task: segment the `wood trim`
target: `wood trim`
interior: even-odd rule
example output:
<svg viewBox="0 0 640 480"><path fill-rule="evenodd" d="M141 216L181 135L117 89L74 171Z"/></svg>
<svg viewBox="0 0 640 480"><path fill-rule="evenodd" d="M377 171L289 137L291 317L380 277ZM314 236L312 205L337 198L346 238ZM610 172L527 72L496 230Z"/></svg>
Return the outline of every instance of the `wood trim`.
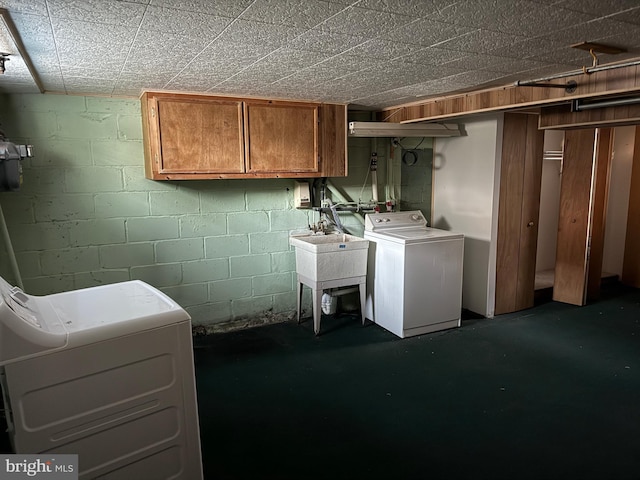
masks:
<svg viewBox="0 0 640 480"><path fill-rule="evenodd" d="M154 97L144 93L141 98L141 111L143 131L143 143L145 167L145 176L150 179L162 179L157 173L160 167L159 163L155 164L160 153L159 136L157 126L157 122L152 113L157 110L157 103Z"/></svg>
<svg viewBox="0 0 640 480"><path fill-rule="evenodd" d="M591 238L589 252L587 284L587 300L597 299L600 293L602 278L602 270L607 203L609 191L610 168L613 149L613 129L609 128L596 129L595 162L593 185L590 231Z"/></svg>
<svg viewBox="0 0 640 480"><path fill-rule="evenodd" d="M565 89L536 87L518 87L510 85L437 98L383 109L381 117L384 121L406 123L456 117L472 114L509 110L515 108L566 103L573 99L597 97L634 92L640 92L640 66L634 66L598 72L587 75L578 75L548 82L550 83L565 84L572 79L578 83L575 93L566 93Z"/></svg>
<svg viewBox="0 0 640 480"><path fill-rule="evenodd" d="M636 127L635 130L630 193L627 222L623 268L621 279L622 283L638 288L640 288L640 183L640 127Z"/></svg>
<svg viewBox="0 0 640 480"><path fill-rule="evenodd" d="M631 125L640 123L640 104L633 105L602 108L577 112L571 112L571 105L560 105L542 108L540 114L539 129L561 129L594 127L617 126Z"/></svg>

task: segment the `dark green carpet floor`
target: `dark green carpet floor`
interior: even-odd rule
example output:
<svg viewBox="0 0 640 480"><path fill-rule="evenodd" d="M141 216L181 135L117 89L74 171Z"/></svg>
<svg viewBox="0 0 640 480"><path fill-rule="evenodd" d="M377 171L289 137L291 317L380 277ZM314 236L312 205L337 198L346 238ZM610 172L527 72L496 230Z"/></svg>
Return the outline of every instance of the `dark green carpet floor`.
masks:
<svg viewBox="0 0 640 480"><path fill-rule="evenodd" d="M310 320L301 325L287 323L195 339L196 370L205 479L640 479L640 291L614 285L604 288L599 301L581 308L550 302L522 312L485 319L465 319L461 328L402 340L373 324L362 327L354 316L324 317L321 337L314 337Z"/></svg>

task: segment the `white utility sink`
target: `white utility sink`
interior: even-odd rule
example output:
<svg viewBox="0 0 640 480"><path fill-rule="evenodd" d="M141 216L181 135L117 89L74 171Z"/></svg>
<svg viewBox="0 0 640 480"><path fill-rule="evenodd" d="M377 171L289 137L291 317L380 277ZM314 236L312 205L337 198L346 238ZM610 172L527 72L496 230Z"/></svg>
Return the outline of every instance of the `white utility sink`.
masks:
<svg viewBox="0 0 640 480"><path fill-rule="evenodd" d="M366 275L369 240L347 234L329 234L327 235L316 235L294 236L290 237L290 244L295 247L296 255L296 269L297 273L315 282L361 276Z"/></svg>

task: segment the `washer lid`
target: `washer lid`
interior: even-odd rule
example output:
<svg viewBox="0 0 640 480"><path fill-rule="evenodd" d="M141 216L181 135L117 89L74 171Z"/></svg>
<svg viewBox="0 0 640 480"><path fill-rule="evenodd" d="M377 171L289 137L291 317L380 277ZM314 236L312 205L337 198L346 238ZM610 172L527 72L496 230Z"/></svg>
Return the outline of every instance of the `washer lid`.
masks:
<svg viewBox="0 0 640 480"><path fill-rule="evenodd" d="M49 295L46 298L69 333L69 345L75 346L137 332L143 330L160 327L179 322L191 320L189 315L173 300L155 288L139 280L136 280Z"/></svg>
<svg viewBox="0 0 640 480"><path fill-rule="evenodd" d="M403 244L417 243L433 241L437 241L463 238L463 234L427 227L423 228L400 228L381 231L369 232L365 232L365 238L371 238Z"/></svg>

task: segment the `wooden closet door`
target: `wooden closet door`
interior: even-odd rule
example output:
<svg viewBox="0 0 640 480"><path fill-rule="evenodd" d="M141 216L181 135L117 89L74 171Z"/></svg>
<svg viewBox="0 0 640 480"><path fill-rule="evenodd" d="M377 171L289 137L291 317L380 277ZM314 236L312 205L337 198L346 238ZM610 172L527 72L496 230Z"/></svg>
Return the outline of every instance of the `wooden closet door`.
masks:
<svg viewBox="0 0 640 480"><path fill-rule="evenodd" d="M640 183L640 125L635 130L630 193L625 244L623 267L621 279L622 283L638 288L640 288Z"/></svg>
<svg viewBox="0 0 640 480"><path fill-rule="evenodd" d="M596 163L593 170L595 176L592 181L592 198L587 278L587 293L586 300L596 299L599 295L602 281L602 269L607 205L609 193L609 184L611 163L613 147L613 128L598 128L596 132L595 154L594 158Z"/></svg>
<svg viewBox="0 0 640 480"><path fill-rule="evenodd" d="M504 118L498 227L495 314L507 313L532 307L534 303L535 283L535 269L541 184L544 135L543 131L538 130L538 115L506 113Z"/></svg>
<svg viewBox="0 0 640 480"><path fill-rule="evenodd" d="M576 305L584 305L587 299L587 292L594 296L600 288L604 229L604 216L607 195L612 133L611 129L579 129L566 131L561 184L560 207L553 300Z"/></svg>

